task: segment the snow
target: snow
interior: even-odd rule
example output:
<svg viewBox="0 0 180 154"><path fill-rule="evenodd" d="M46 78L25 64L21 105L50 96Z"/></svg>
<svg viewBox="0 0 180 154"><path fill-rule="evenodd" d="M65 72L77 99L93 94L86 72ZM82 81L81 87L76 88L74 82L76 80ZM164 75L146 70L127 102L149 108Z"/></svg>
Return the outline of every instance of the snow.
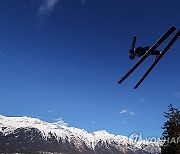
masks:
<svg viewBox="0 0 180 154"><path fill-rule="evenodd" d="M118 145L123 145L127 147L129 146L129 142L130 140L128 137L124 136L111 134L104 130L98 131L91 133L88 132L83 129L79 129L74 127L70 127L64 122L62 120L58 122L54 123L52 123L46 122L36 118L26 117L28 116L20 117L8 117L0 115L0 132L1 132L5 135L12 133L15 129L20 128L36 128L41 131L43 137L46 139L51 136L48 136L50 132L56 136L57 140L61 139L65 139L69 141L75 140L75 143L77 147L81 147L82 142L84 142L89 148L94 149L95 147L100 141L106 143L106 142L111 143L109 144L115 143L116 147L118 147ZM142 141L138 141L138 142L135 146L134 144L134 149L139 148L141 148L142 144ZM146 142L146 145L154 146L154 144L150 143L151 142ZM4 130L3 127L8 127ZM159 146L157 145L159 144L155 145L156 146Z"/></svg>

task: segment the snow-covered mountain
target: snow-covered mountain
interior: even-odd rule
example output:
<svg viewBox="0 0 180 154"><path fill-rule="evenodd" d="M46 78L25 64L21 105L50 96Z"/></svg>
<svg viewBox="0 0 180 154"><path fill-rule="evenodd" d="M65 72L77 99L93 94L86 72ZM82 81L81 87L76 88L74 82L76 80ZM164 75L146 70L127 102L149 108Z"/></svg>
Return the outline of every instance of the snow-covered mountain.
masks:
<svg viewBox="0 0 180 154"><path fill-rule="evenodd" d="M155 154L160 152L160 146L158 143L144 142L140 142L140 141L135 144L131 144L132 139L125 136L117 135L110 134L104 130L90 133L82 129L67 126L64 122L60 121L56 123L49 123L36 118L24 117L7 117L0 115L0 153L41 153L76 154L119 154L123 153L134 154L142 154L153 153Z"/></svg>

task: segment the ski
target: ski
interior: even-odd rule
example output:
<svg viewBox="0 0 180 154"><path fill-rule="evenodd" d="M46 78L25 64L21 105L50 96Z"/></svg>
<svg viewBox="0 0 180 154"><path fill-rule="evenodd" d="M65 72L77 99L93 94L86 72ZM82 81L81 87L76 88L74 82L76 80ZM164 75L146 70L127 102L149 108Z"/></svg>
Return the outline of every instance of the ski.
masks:
<svg viewBox="0 0 180 154"><path fill-rule="evenodd" d="M154 50L166 39L177 29L173 26L158 40L151 48L150 48L138 62L121 78L122 79L117 82L120 84L135 70L147 57L148 57L150 52Z"/></svg>
<svg viewBox="0 0 180 154"><path fill-rule="evenodd" d="M176 34L167 45L161 52L156 59L145 73L139 81L135 86L134 89L137 89L139 86L144 80L156 65L159 61L164 55L172 45L173 45L180 35L180 29Z"/></svg>

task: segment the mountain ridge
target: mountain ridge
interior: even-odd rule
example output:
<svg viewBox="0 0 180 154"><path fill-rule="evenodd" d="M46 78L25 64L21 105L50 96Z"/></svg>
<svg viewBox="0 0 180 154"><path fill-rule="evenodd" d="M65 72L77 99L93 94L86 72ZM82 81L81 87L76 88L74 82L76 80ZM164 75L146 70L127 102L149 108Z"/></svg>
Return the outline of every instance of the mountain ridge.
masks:
<svg viewBox="0 0 180 154"><path fill-rule="evenodd" d="M114 153L112 154L125 153L135 153L139 154L154 153L159 153L160 149L160 145L157 143L143 143L138 141L136 144L131 144L132 139L125 136L111 134L104 130L94 132L90 133L83 129L72 127L67 126L67 124L61 121L55 123L51 123L41 120L37 118L33 118L25 116L21 117L7 117L0 114L0 141L2 144L0 150L0 152L6 152L4 151L14 152L18 152L18 148L20 153L24 149L26 153L28 150L31 151L34 149L38 149L33 152L56 152L63 153L61 152L68 153L75 153L79 154L84 153L91 154L103 154L108 153L106 154ZM13 148L9 151L9 143ZM27 144L26 146L21 142L26 142ZM38 145L34 145L35 142Z"/></svg>

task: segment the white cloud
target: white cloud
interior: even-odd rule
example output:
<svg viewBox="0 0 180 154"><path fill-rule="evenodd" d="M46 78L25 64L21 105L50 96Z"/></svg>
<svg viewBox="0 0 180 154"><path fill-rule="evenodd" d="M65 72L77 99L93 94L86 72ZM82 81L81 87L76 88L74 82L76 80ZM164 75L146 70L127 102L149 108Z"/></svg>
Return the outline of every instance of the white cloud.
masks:
<svg viewBox="0 0 180 154"><path fill-rule="evenodd" d="M90 123L94 124L97 122L93 121Z"/></svg>
<svg viewBox="0 0 180 154"><path fill-rule="evenodd" d="M127 114L133 116L135 115L135 113L126 109L124 109L120 111L120 114Z"/></svg>
<svg viewBox="0 0 180 154"><path fill-rule="evenodd" d="M176 92L172 95L175 97L180 98L180 91Z"/></svg>
<svg viewBox="0 0 180 154"><path fill-rule="evenodd" d="M50 12L51 12L53 11L55 6L58 2L60 0L41 0L41 2L38 8L38 10L36 16L38 20L38 22L36 26L39 30L43 30L42 29L44 26L44 22L47 17L50 16Z"/></svg>
<svg viewBox="0 0 180 154"><path fill-rule="evenodd" d="M50 110L49 109L48 113L52 113L55 112L56 108L54 108Z"/></svg>
<svg viewBox="0 0 180 154"><path fill-rule="evenodd" d="M59 1L61 0L41 0L42 2L39 7L37 13L38 16L42 18L43 17L47 16L51 13L49 12L52 12L55 6L58 2ZM85 4L86 2L86 0L80 0L82 4Z"/></svg>
<svg viewBox="0 0 180 154"><path fill-rule="evenodd" d="M144 98L140 98L140 103L145 103L145 99Z"/></svg>
<svg viewBox="0 0 180 154"><path fill-rule="evenodd" d="M52 12L59 1L63 1L61 0L39 0L40 2L40 4L38 8L36 16L38 20L38 25L37 23L36 27L41 30L44 26L44 22L47 17L49 17L51 12ZM81 4L85 4L87 0L80 0Z"/></svg>
<svg viewBox="0 0 180 154"><path fill-rule="evenodd" d="M124 109L120 111L120 115L121 114L129 112L125 109Z"/></svg>
<svg viewBox="0 0 180 154"><path fill-rule="evenodd" d="M53 11L55 5L57 4L58 0L42 0L42 3L39 7L37 14L39 16L49 15L50 12Z"/></svg>
<svg viewBox="0 0 180 154"><path fill-rule="evenodd" d="M130 115L133 116L136 114L133 112L129 112Z"/></svg>

